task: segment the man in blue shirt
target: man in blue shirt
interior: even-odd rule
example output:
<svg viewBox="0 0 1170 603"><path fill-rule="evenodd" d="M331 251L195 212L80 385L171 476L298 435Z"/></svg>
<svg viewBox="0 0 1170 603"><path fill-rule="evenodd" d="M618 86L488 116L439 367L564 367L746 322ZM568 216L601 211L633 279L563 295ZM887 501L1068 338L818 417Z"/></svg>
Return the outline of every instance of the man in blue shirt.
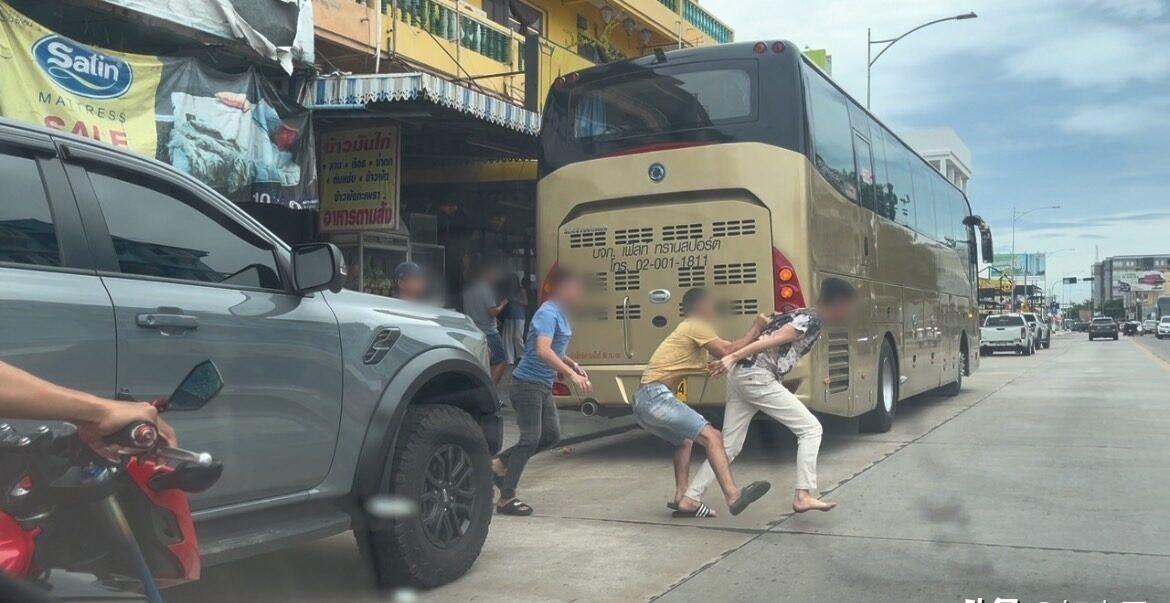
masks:
<svg viewBox="0 0 1170 603"><path fill-rule="evenodd" d="M527 462L533 454L554 447L560 438L560 423L556 407L552 399L552 386L558 374L569 376L580 395L591 392L592 386L586 373L577 363L565 355L573 333L567 315L578 308L584 293L584 283L578 275L563 269L556 269L549 276L546 283L549 293L548 299L536 312L531 322L522 359L512 374L513 380L510 396L520 433L519 442L492 461L494 480L501 492L497 505L497 513L528 517L534 509L516 498L516 488Z"/></svg>

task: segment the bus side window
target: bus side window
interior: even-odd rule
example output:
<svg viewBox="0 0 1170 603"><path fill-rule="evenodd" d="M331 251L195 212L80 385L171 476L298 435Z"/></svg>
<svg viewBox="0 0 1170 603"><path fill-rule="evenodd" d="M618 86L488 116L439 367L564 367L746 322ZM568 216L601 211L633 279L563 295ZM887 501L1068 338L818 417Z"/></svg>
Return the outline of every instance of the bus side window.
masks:
<svg viewBox="0 0 1170 603"><path fill-rule="evenodd" d="M887 168L892 189L890 202L892 215L888 216L898 223L911 229L915 228L915 213L913 207L914 192L913 187L913 179L911 175L911 161L913 157L906 147L893 137L889 137L887 151Z"/></svg>
<svg viewBox="0 0 1170 603"><path fill-rule="evenodd" d="M875 204L877 181L874 171L871 144L859 133L854 133L854 147L857 164L858 178L858 183L860 194L860 202L863 207L870 210L875 210Z"/></svg>
<svg viewBox="0 0 1170 603"><path fill-rule="evenodd" d="M884 128L870 119L870 137L876 185L874 191L874 203L873 210L880 215L889 219L894 220L893 208L896 203L893 198L893 187L891 183L887 163L887 149L888 145Z"/></svg>
<svg viewBox="0 0 1170 603"><path fill-rule="evenodd" d="M806 76L815 165L822 175L847 198L856 202L858 198L852 137L853 133L844 96L818 73L806 68Z"/></svg>
<svg viewBox="0 0 1170 603"><path fill-rule="evenodd" d="M933 188L937 172L927 164L915 157L913 164L914 203L916 227L917 231L924 236L936 241L940 240L936 223L935 200Z"/></svg>

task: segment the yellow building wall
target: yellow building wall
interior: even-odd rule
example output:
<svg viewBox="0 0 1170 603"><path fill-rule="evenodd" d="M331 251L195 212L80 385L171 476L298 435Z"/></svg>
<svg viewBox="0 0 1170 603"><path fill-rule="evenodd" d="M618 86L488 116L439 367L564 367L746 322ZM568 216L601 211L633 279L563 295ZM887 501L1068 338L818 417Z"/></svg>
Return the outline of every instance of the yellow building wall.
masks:
<svg viewBox="0 0 1170 603"><path fill-rule="evenodd" d="M578 45L585 37L628 57L636 57L656 47L670 48L678 44L679 33L687 47L716 43L683 18L682 7L685 0L675 0L673 11L660 0L610 0L609 5L615 8L615 18L607 26L600 9L587 0L525 0L530 5L544 13L541 61L542 88L547 89L559 75L589 67L593 63L576 53ZM457 14L476 23L495 40L498 35L507 47L506 53L495 43L489 51L479 52L459 42L452 33L435 32L431 15L403 14L399 6L387 6L382 16L384 66L392 56L419 68L437 73L474 88L520 102L523 98L523 75L501 75L521 71L523 37L483 17L483 0L428 0L428 11L442 6L442 14L449 16ZM376 10L380 0L314 0L317 36L360 52L371 52L375 44ZM643 48L639 34L644 28L651 32L650 44ZM622 25L626 18L632 18L636 25L632 34ZM578 16L584 17L588 25L582 34L578 28Z"/></svg>

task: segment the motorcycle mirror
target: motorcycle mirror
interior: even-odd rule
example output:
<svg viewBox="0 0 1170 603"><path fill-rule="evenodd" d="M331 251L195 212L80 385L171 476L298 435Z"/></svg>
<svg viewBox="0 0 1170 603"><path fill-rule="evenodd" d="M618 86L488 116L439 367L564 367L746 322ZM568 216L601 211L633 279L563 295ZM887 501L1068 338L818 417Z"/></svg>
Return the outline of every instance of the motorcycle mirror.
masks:
<svg viewBox="0 0 1170 603"><path fill-rule="evenodd" d="M222 376L217 367L211 360L206 360L193 368L184 379L169 398L167 405L167 410L192 411L201 408L217 395L224 385Z"/></svg>

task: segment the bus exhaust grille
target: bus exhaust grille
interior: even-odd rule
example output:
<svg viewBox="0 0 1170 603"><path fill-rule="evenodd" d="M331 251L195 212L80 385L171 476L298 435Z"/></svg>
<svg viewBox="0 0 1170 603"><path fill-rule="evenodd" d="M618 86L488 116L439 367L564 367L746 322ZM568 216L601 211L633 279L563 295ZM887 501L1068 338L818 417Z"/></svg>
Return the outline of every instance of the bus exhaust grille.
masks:
<svg viewBox="0 0 1170 603"><path fill-rule="evenodd" d="M850 381L850 350L848 333L843 331L837 331L828 333L828 345L829 393L836 393L848 390Z"/></svg>
<svg viewBox="0 0 1170 603"><path fill-rule="evenodd" d="M593 277L587 281L595 292L603 292L608 290L608 273L604 272L598 272L591 275Z"/></svg>
<svg viewBox="0 0 1170 603"><path fill-rule="evenodd" d="M569 233L570 248L596 247L605 246L607 242L607 233L603 230L594 230L590 231L580 231Z"/></svg>
<svg viewBox="0 0 1170 603"><path fill-rule="evenodd" d="M757 281L757 267L756 263L732 263L728 264L716 264L714 267L714 281L715 285L726 285L755 284Z"/></svg>
<svg viewBox="0 0 1170 603"><path fill-rule="evenodd" d="M627 306L620 305L616 306L616 318L619 320L624 320L628 319L632 320L641 318L641 305L632 304Z"/></svg>
<svg viewBox="0 0 1170 603"><path fill-rule="evenodd" d="M622 291L637 290L641 287L640 272L615 272L614 275L613 289L616 291Z"/></svg>
<svg viewBox="0 0 1170 603"><path fill-rule="evenodd" d="M727 306L727 310L730 314L737 315L754 315L758 313L758 300L754 299L743 299L739 300L731 300Z"/></svg>
<svg viewBox="0 0 1170 603"><path fill-rule="evenodd" d="M663 226L661 241L670 241L694 239L703 237L703 228L702 224L696 223L691 224L669 225Z"/></svg>
<svg viewBox="0 0 1170 603"><path fill-rule="evenodd" d="M693 266L689 267L680 267L678 270L678 287L686 289L697 287L702 287L706 285L706 280L705 267L701 266Z"/></svg>
<svg viewBox="0 0 1170 603"><path fill-rule="evenodd" d="M642 228L618 229L614 231L614 244L619 245L641 243L648 243L652 241L653 237L653 227L644 227Z"/></svg>
<svg viewBox="0 0 1170 603"><path fill-rule="evenodd" d="M714 237L728 237L750 235L756 234L756 219L743 219L739 220L715 221L712 225Z"/></svg>

